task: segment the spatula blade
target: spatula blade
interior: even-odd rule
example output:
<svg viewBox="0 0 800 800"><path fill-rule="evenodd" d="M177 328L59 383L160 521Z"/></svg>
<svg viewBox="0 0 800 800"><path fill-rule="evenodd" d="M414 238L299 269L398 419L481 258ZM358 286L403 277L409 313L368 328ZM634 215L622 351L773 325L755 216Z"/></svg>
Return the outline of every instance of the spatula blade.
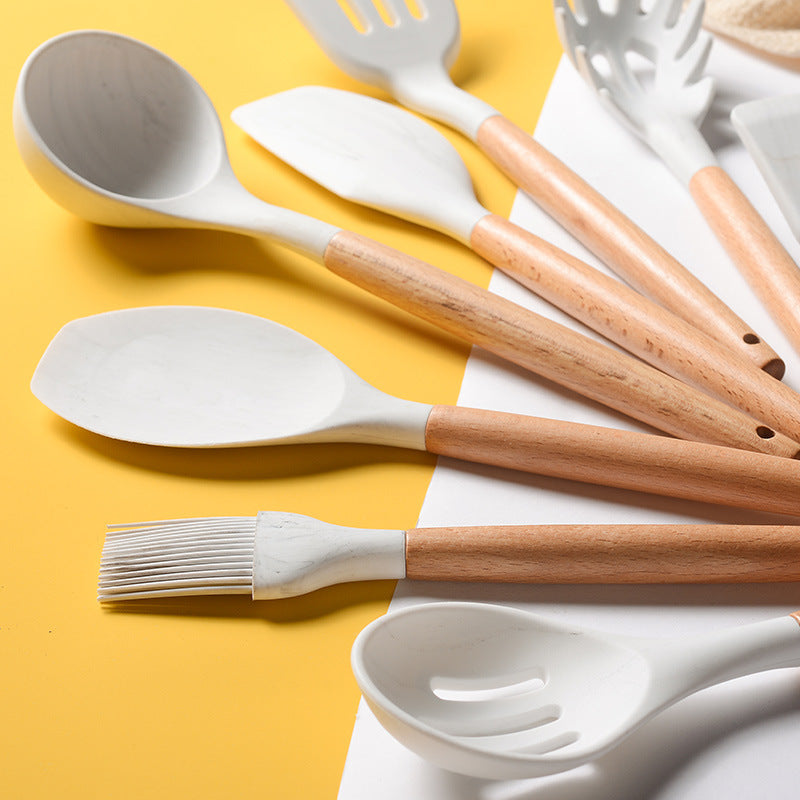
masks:
<svg viewBox="0 0 800 800"><path fill-rule="evenodd" d="M353 93L324 87L308 86L289 90L239 107L232 114L233 121L261 145L300 172L341 197L436 229L466 241L474 224L487 213L475 198L469 173L457 151L439 131L411 113L382 101Z"/></svg>
<svg viewBox="0 0 800 800"><path fill-rule="evenodd" d="M800 95L771 97L743 103L735 107L731 114L731 120L741 139L763 176L796 238L800 241Z"/></svg>

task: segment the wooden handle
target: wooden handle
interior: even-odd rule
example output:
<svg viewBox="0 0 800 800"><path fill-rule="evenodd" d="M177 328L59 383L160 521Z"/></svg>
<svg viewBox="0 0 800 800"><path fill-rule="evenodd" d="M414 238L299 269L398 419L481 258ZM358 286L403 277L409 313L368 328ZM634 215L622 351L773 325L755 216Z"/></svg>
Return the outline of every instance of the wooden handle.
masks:
<svg viewBox="0 0 800 800"><path fill-rule="evenodd" d="M409 578L421 580L578 584L585 583L704 583L800 581L800 526L692 525L679 524L631 525L548 525L418 529L406 532L406 573Z"/></svg>
<svg viewBox="0 0 800 800"><path fill-rule="evenodd" d="M655 435L486 410L434 405L425 430L426 450L435 454L537 474L685 499L769 512L800 515L800 461Z"/></svg>
<svg viewBox="0 0 800 800"><path fill-rule="evenodd" d="M620 353L442 270L352 232L340 231L332 238L324 254L324 264L336 274L403 309L524 368L675 436L786 456L795 456L800 445L739 411L627 355Z"/></svg>
<svg viewBox="0 0 800 800"><path fill-rule="evenodd" d="M692 196L714 232L740 271L795 347L800 351L800 269L735 183L721 167L709 166L697 172L692 178L689 185Z"/></svg>
<svg viewBox="0 0 800 800"><path fill-rule="evenodd" d="M635 288L716 339L745 355L761 368L771 370L775 377L782 377L782 363L776 354L755 332L689 271L610 202L528 134L500 115L487 118L478 131L477 142L486 155L545 211L606 264Z"/></svg>
<svg viewBox="0 0 800 800"><path fill-rule="evenodd" d="M476 252L531 290L638 357L669 374L733 405L796 440L800 440L800 395L753 365L751 361L630 288L501 217L487 214L473 229L471 243Z"/></svg>

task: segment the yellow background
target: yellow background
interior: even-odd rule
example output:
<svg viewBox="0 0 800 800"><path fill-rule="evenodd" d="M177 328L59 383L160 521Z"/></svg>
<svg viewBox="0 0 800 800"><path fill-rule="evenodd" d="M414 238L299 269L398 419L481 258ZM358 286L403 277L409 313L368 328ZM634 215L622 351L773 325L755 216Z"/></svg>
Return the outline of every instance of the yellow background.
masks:
<svg viewBox="0 0 800 800"><path fill-rule="evenodd" d="M106 522L189 516L249 515L263 509L295 511L337 523L368 527L413 527L435 462L425 454L367 446L306 446L206 452L161 450L105 440L67 425L38 403L27 388L36 363L55 332L72 318L119 308L163 304L216 305L262 315L296 328L334 352L363 377L387 392L426 402L455 402L468 346L367 295L278 245L212 232L111 230L88 225L55 205L29 178L16 152L10 121L15 78L27 54L47 38L74 28L104 28L140 38L175 58L199 80L220 112L235 172L255 195L377 238L485 285L490 275L486 266L454 241L336 199L279 163L232 125L228 113L238 105L293 86L312 83L369 91L332 66L282 1L212 3L201 0L145 0L122 2L32 0L6 4L3 13L1 106L7 115L0 132L3 172L0 190L3 225L3 513L0 558L0 796L6 798L315 798L336 796L359 696L349 669L349 647L358 631L387 607L394 584L377 582L326 589L300 599L254 603L246 598L198 598L110 612L95 601L96 574ZM453 73L456 81L532 131L559 55L548 0L459 0L463 45ZM496 213L508 214L515 191L464 138L446 132L469 164L481 199Z"/></svg>

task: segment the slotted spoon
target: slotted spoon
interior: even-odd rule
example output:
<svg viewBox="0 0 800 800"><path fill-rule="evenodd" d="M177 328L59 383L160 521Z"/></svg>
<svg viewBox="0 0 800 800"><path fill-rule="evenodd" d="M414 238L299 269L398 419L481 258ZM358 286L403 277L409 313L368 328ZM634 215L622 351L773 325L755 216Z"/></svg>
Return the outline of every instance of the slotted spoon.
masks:
<svg viewBox="0 0 800 800"><path fill-rule="evenodd" d="M14 105L14 129L24 162L44 190L65 208L100 224L134 227L208 227L270 238L303 252L339 276L417 316L559 384L677 436L785 454L788 443L775 438L771 429L663 373L448 273L357 234L254 198L237 180L229 163L220 122L211 102L191 75L164 54L132 38L101 31L78 31L57 37L38 47L25 62L18 81Z"/></svg>
<svg viewBox="0 0 800 800"><path fill-rule="evenodd" d="M540 144L489 105L454 85L447 70L455 59L459 42L459 19L453 0L415 0L421 14L412 13L404 0L379 0L393 21L387 23L370 0L286 0L329 57L344 70L363 82L382 88L407 107L448 124L476 142L486 155L562 226L630 284L708 334L747 355L761 366L775 356L759 337L713 293L627 217ZM347 5L361 24L357 28L342 6Z"/></svg>
<svg viewBox="0 0 800 800"><path fill-rule="evenodd" d="M72 321L56 335L38 364L31 383L32 391L48 408L74 424L104 436L151 445L200 448L321 442L356 442L398 446L539 474L773 512L800 514L800 461L645 434L491 411L418 403L388 395L366 383L324 348L291 329L252 315L221 309L197 307L151 307L110 312Z"/></svg>
<svg viewBox="0 0 800 800"><path fill-rule="evenodd" d="M694 201L742 274L796 348L800 349L800 270L752 205L720 165L699 129L714 96L714 82L703 74L713 38L701 29L705 0L693 0L681 15L682 0L656 0L641 11L639 1L618 0L609 8L601 7L598 0L577 0L574 13L566 0L554 0L557 27L564 47L579 72L607 108L656 152L681 182L687 185Z"/></svg>
<svg viewBox="0 0 800 800"><path fill-rule="evenodd" d="M355 640L351 661L356 680L379 722L401 743L426 759L452 771L488 779L531 778L564 771L600 757L657 713L692 693L724 681L766 670L800 666L800 612L738 628L677 638L633 638L554 622L517 609L478 603L431 603L390 613L367 626Z"/></svg>

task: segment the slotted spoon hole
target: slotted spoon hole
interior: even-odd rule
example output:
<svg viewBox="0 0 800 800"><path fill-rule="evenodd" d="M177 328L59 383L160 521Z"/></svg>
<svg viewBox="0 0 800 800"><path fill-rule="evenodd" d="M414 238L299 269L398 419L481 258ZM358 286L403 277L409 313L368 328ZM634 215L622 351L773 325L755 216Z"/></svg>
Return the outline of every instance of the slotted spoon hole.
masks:
<svg viewBox="0 0 800 800"><path fill-rule="evenodd" d="M546 682L544 675L539 669L512 676L505 675L486 678L440 677L430 679L430 690L438 702L428 706L428 711L432 712L426 721L449 735L473 738L480 738L509 735L545 726L558 720L563 712L560 706L543 700L540 693Z"/></svg>
<svg viewBox="0 0 800 800"><path fill-rule="evenodd" d="M566 731L555 736L528 742L520 742L518 745L511 748L512 752L523 753L537 755L543 755L563 749L579 741L581 735L576 731Z"/></svg>
<svg viewBox="0 0 800 800"><path fill-rule="evenodd" d="M553 727L541 726L529 726L495 735L461 736L469 746L491 751L524 755L544 755L558 751L576 743L582 738L577 730L558 730Z"/></svg>
<svg viewBox="0 0 800 800"><path fill-rule="evenodd" d="M368 3L372 7L382 23L388 27L397 27L401 22L401 17L397 15L396 6L402 5L413 18L423 19L425 15L419 3L414 0L391 0L391 2L384 2L384 0L335 0L352 25L359 33L368 34L373 28L370 18L371 12L365 13L364 9Z"/></svg>
<svg viewBox="0 0 800 800"><path fill-rule="evenodd" d="M654 88L656 71L654 60L656 55L647 52L648 49L642 43L632 43L631 49L625 51L625 59L628 71L645 92L649 92Z"/></svg>
<svg viewBox="0 0 800 800"><path fill-rule="evenodd" d="M545 684L545 676L542 670L537 670L512 676L505 675L501 676L470 678L437 676L430 680L431 691L440 699L453 702L479 702L518 696L529 694L542 688Z"/></svg>

